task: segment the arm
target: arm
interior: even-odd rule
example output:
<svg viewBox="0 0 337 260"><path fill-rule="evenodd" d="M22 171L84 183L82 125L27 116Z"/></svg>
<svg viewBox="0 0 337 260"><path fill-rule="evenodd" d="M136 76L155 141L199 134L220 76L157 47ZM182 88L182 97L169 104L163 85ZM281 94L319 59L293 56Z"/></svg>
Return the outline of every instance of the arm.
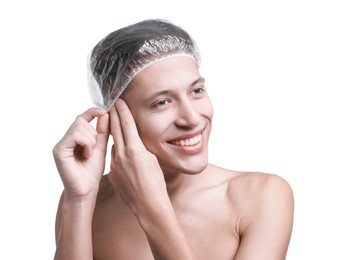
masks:
<svg viewBox="0 0 337 260"><path fill-rule="evenodd" d="M194 251L182 230L178 222L166 189L166 184L163 173L156 158L153 154L146 150L138 134L134 120L126 104L123 100L117 100L114 107L110 112L111 123L110 128L114 141L109 177L111 183L120 196L133 212L146 235L153 255L157 259L182 259L187 260L198 259Z"/></svg>
<svg viewBox="0 0 337 260"><path fill-rule="evenodd" d="M155 259L174 259L195 260L199 259L196 254L190 243L187 239L179 224L170 202L158 204L151 211L149 207L143 214L140 212L136 214L139 222L147 237L152 252Z"/></svg>
<svg viewBox="0 0 337 260"><path fill-rule="evenodd" d="M87 200L79 201L73 201L64 197L64 192L61 197L57 214L55 231L56 237L56 244L57 246L54 259L79 259L84 260L89 259L93 259L92 244L92 219L95 203L95 197Z"/></svg>
<svg viewBox="0 0 337 260"><path fill-rule="evenodd" d="M293 194L289 184L281 178L275 175L268 175L261 186L258 185L260 191L254 190L256 195L252 194L254 207L248 211L248 213L245 217L246 221L243 221L244 230L241 234L241 242L240 247L234 260L258 260L262 259L275 260L282 260L286 259L286 255L292 231L294 205Z"/></svg>
<svg viewBox="0 0 337 260"><path fill-rule="evenodd" d="M105 162L106 147L109 134L109 117L106 111L93 108L88 110L78 117L61 140L53 149L53 153L56 165L64 185L64 190L61 197L56 218L56 250L54 259L71 260L79 259L84 260L89 259L93 259L92 246L92 220L99 184L103 174ZM98 117L96 129L88 123L96 117Z"/></svg>

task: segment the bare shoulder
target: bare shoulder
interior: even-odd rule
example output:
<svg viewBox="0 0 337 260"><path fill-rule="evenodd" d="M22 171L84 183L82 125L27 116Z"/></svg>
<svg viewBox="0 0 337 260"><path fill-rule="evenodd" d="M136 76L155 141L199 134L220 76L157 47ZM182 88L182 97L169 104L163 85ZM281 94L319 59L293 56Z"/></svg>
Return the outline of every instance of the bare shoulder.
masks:
<svg viewBox="0 0 337 260"><path fill-rule="evenodd" d="M240 220L238 232L242 235L246 233L247 230L254 230L253 226L260 230L262 230L261 226L267 226L268 222L270 228L276 225L288 231L288 233L285 237L289 236L292 226L294 206L294 201L292 189L289 183L283 178L276 174L257 172L237 172L229 179L228 184L227 195L234 206Z"/></svg>
<svg viewBox="0 0 337 260"><path fill-rule="evenodd" d="M111 219L117 215L119 216L118 212L122 212L124 214L129 214L130 209L127 206L122 200L115 190L113 186L110 182L107 174L102 177L100 184L99 190L97 195L96 204L94 215L94 220L101 221L102 219L107 217Z"/></svg>
<svg viewBox="0 0 337 260"><path fill-rule="evenodd" d="M278 203L279 200L286 201L288 205L292 205L293 197L293 193L291 187L287 181L283 178L276 174L257 172L238 172L234 177L229 180L228 188L228 192L235 202L236 202L237 206L246 211L251 210L256 210L256 207L263 205L268 206L268 204Z"/></svg>
<svg viewBox="0 0 337 260"><path fill-rule="evenodd" d="M221 179L227 183L227 193L231 198L240 200L246 197L246 198L264 196L269 196L273 194L277 194L289 196L292 196L292 191L291 187L287 181L279 175L270 173L241 171L236 171L222 168L214 165L210 165L209 169L213 174L213 176L221 176L217 179L221 181Z"/></svg>
<svg viewBox="0 0 337 260"><path fill-rule="evenodd" d="M93 217L93 234L101 233L108 227L110 222L116 218L116 212L119 212L118 207L124 208L120 201L119 197L115 191L110 183L107 175L103 175L98 192L96 201L96 205Z"/></svg>
<svg viewBox="0 0 337 260"><path fill-rule="evenodd" d="M237 209L245 209L257 206L254 204L259 204L263 201L272 201L277 199L288 200L290 203L293 199L293 193L290 184L283 178L277 174L258 172L249 172L237 171L226 169L212 165L209 168L218 183L222 182L226 183L226 191L227 197Z"/></svg>
<svg viewBox="0 0 337 260"><path fill-rule="evenodd" d="M289 196L287 195L292 195L292 191L291 187L287 181L283 178L276 174L257 172L236 172L229 180L228 184L229 190L233 196L243 196L254 197L267 196L279 194Z"/></svg>

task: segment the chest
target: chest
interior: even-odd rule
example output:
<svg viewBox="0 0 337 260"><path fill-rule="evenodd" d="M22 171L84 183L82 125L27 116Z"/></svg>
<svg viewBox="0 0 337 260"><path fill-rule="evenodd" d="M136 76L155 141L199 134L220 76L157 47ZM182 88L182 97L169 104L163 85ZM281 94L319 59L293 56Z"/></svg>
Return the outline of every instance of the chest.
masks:
<svg viewBox="0 0 337 260"><path fill-rule="evenodd" d="M236 217L233 213L232 209L224 201L213 198L212 202L205 200L192 200L188 203L173 204L180 225L191 244L201 259L209 259L216 260L233 259L239 247L239 240L236 230ZM153 258L147 239L137 220L130 210L121 203L117 203L103 206L99 209L94 219L93 232L94 255L96 260L120 259L127 260L140 259L149 260Z"/></svg>

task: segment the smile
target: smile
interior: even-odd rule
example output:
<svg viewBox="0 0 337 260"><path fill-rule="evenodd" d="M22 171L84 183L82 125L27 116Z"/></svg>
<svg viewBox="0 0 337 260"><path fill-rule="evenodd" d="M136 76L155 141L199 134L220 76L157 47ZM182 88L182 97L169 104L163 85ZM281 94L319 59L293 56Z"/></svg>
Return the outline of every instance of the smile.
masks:
<svg viewBox="0 0 337 260"><path fill-rule="evenodd" d="M171 143L178 146L194 146L200 142L202 137L201 134L197 134L199 135L193 137L181 140L176 140L169 143Z"/></svg>

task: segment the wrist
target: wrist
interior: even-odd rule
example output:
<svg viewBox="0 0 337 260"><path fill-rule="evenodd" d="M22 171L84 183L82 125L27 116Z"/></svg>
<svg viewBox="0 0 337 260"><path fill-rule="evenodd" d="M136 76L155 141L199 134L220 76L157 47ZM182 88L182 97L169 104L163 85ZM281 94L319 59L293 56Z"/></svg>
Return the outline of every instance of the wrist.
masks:
<svg viewBox="0 0 337 260"><path fill-rule="evenodd" d="M65 189L64 194L63 207L76 209L81 210L89 210L93 211L95 207L96 203L97 195L98 192L91 192L84 196L76 196L69 194Z"/></svg>
<svg viewBox="0 0 337 260"><path fill-rule="evenodd" d="M136 216L141 227L145 230L146 230L155 224L163 223L164 219L168 221L175 218L175 215L171 202L168 197L166 198L156 199L151 201L151 203L143 203L142 206L138 206L136 211L135 212L135 216Z"/></svg>

